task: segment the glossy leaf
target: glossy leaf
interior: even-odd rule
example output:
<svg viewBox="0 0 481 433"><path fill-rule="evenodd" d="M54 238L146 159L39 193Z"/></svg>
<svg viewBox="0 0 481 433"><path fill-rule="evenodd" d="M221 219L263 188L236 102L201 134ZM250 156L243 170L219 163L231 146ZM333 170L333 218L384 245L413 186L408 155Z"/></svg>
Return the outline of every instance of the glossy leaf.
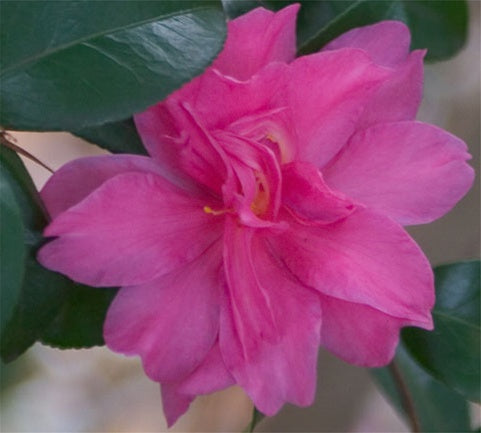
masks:
<svg viewBox="0 0 481 433"><path fill-rule="evenodd" d="M402 344L400 344L396 353L395 362L411 397L417 418L423 432L466 432L470 430L470 420L468 404L459 394L451 390L443 384L435 379L428 373L411 357ZM370 369L377 383L396 409L409 425L409 421L398 388L388 367L378 369Z"/></svg>
<svg viewBox="0 0 481 433"><path fill-rule="evenodd" d="M221 49L225 34L225 21L220 0L194 1L138 1L106 2L82 1L56 2L38 0L34 2L3 1L0 42L2 49L1 124L9 129L50 130L76 130L86 127L124 119L158 101L204 70Z"/></svg>
<svg viewBox="0 0 481 433"><path fill-rule="evenodd" d="M11 317L18 302L20 295L24 275L25 261L24 230L19 209L7 180L6 181L0 172L0 276L1 280L0 295L0 330L2 335L6 324Z"/></svg>
<svg viewBox="0 0 481 433"><path fill-rule="evenodd" d="M468 399L479 402L480 396L481 377L480 372L481 367L480 346L481 342L480 291L480 261L474 261L437 267L435 271L436 293L436 303L433 313L435 329L431 333L415 328L406 329L403 333L403 341L411 353L422 366L434 376L461 394Z"/></svg>
<svg viewBox="0 0 481 433"><path fill-rule="evenodd" d="M148 155L137 132L133 119L127 119L122 121L86 128L72 133L113 153L122 153L139 154Z"/></svg>

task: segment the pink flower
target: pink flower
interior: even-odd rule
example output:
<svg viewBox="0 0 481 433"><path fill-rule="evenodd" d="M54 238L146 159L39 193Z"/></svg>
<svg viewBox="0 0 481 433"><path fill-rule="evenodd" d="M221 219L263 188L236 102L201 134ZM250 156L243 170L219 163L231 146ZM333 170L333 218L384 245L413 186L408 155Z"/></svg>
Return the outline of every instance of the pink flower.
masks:
<svg viewBox="0 0 481 433"><path fill-rule="evenodd" d="M41 193L53 218L44 235L57 237L41 249L38 259L47 267L91 286L122 286L108 312L104 332L107 345L116 352L141 356L147 376L161 383L165 413L170 425L183 413L196 395L210 393L236 383L243 387L260 411L273 416L286 401L303 406L314 401L317 353L321 345L352 364L381 367L392 359L402 326L416 326L432 330L433 280L429 262L401 225L427 223L443 215L467 192L473 180L473 171L465 162L469 157L464 142L441 129L414 120L421 98L423 50L409 53L410 33L402 23L389 21L350 31L326 46L322 52L295 59L295 21L298 5L274 13L260 8L230 22L227 45L209 70L161 102L135 117L138 130L151 157L120 155L80 159L64 166L49 181Z"/></svg>

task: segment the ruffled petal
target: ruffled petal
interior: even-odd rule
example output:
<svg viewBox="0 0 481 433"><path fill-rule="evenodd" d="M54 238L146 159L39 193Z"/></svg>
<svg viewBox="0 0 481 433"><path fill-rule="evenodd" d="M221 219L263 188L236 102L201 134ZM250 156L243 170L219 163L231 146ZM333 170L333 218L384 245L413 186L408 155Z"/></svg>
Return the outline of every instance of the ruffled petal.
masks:
<svg viewBox="0 0 481 433"><path fill-rule="evenodd" d="M294 59L296 51L296 35L295 30L296 18L300 5L295 3L275 13L263 8L257 8L228 23L228 36L224 48L213 64L213 68L218 69L222 74L234 77L239 80L247 80L265 66L273 61L289 62Z"/></svg>
<svg viewBox="0 0 481 433"><path fill-rule="evenodd" d="M314 398L316 378L316 366L320 334L321 314L318 295L295 280L289 272L269 253L263 240L255 235L253 230L242 228L233 219L226 222L224 258L227 283L224 301L221 308L220 343L221 352L226 365L238 384L243 387L258 409L267 415L274 415L286 401L302 406L310 405Z"/></svg>
<svg viewBox="0 0 481 433"><path fill-rule="evenodd" d="M387 20L375 24L353 29L345 33L328 43L323 49L323 51L332 50L337 50L343 48L359 48L367 52L377 64L394 67L405 61L409 53L411 38L409 28L403 23L399 21L391 21Z"/></svg>
<svg viewBox="0 0 481 433"><path fill-rule="evenodd" d="M432 271L429 262L416 244L398 224L387 218L365 209L358 209L345 219L329 225L321 226L306 226L291 222L291 229L277 236L269 238L269 242L282 261L303 283L327 295L350 302L364 304L401 319L406 319L417 326L432 329L432 320L430 311L434 303L434 288Z"/></svg>
<svg viewBox="0 0 481 433"><path fill-rule="evenodd" d="M166 103L162 102L149 108L144 112L134 115L134 120L139 134L145 147L157 166L162 169L164 176L178 183L188 185L192 183L192 179L188 175L179 169L181 153L185 140L185 134L182 133L182 128L178 125L178 121L174 117L169 110Z"/></svg>
<svg viewBox="0 0 481 433"><path fill-rule="evenodd" d="M46 229L44 234L48 237L58 237L44 246L39 252L38 259L45 267L62 273L79 282L94 286L121 286L142 284L185 264L199 255L221 236L222 221L203 212L203 206L212 203L212 197L190 196L160 176L146 173L127 173L118 175L104 183L84 200L59 215Z"/></svg>
<svg viewBox="0 0 481 433"><path fill-rule="evenodd" d="M107 345L111 350L128 355L137 355L141 357L146 374L152 379L159 382L178 382L194 371L204 360L218 336L220 295L219 291L219 275L221 267L221 244L220 242L186 266L143 285L122 288L109 308L104 326L104 337Z"/></svg>
<svg viewBox="0 0 481 433"><path fill-rule="evenodd" d="M292 214L296 217L297 221L308 225L315 224L329 224L344 218L351 214L355 208L354 203L342 194L333 191L326 184L319 170L314 165L307 163L295 162L284 165L282 169L283 178L282 197L282 202Z"/></svg>
<svg viewBox="0 0 481 433"><path fill-rule="evenodd" d="M163 174L161 168L150 158L142 156L126 155L105 155L101 156L88 157L77 159L64 165L51 176L41 191L41 197L51 217L54 218L62 212L81 201L106 181L111 178L121 173L136 172Z"/></svg>
<svg viewBox="0 0 481 433"><path fill-rule="evenodd" d="M463 141L437 127L419 122L397 122L378 125L357 133L340 153L323 171L326 182L332 187L343 192L350 197L396 220L403 225L425 223L435 220L449 211L468 191L474 179L474 171L465 161L471 158Z"/></svg>
<svg viewBox="0 0 481 433"><path fill-rule="evenodd" d="M298 58L289 65L289 77L287 81L288 105L296 132L299 160L309 162L320 168L328 162L342 147L356 130L366 108L366 103L384 81L388 81L394 71L376 65L364 50L345 48L341 50L323 52Z"/></svg>
<svg viewBox="0 0 481 433"><path fill-rule="evenodd" d="M274 109L278 109L286 106L286 101L283 90L287 77L288 64L272 63L264 68L247 81L239 81L231 77L225 76L214 70L207 70L200 78L196 86L182 88L177 94L172 95L172 104L175 100L188 102L200 117L204 125L210 130L227 128L233 123L246 116Z"/></svg>
<svg viewBox="0 0 481 433"><path fill-rule="evenodd" d="M182 153L189 140L196 136L198 132L193 131L186 117L186 109L191 113L195 113L197 123L202 125L207 131L223 130L228 129L229 125L238 121L244 117L272 110L278 110L287 105L283 96L282 89L285 82L287 65L278 63L268 65L248 81L242 82L230 77L220 74L217 70L209 69L202 75L172 94L164 101L135 116L136 125L145 146L152 156L165 171L169 170L175 174L181 166Z"/></svg>
<svg viewBox="0 0 481 433"><path fill-rule="evenodd" d="M235 380L228 371L223 361L218 343L215 343L202 363L188 376L180 382L166 384L161 386L164 412L166 416L169 427L174 424L179 417L187 410L192 400L198 395L202 395L221 390L234 384Z"/></svg>
<svg viewBox="0 0 481 433"><path fill-rule="evenodd" d="M321 306L323 314L323 323L321 331L321 345L347 362L352 364L369 367L379 367L388 364L393 358L399 339L400 328L412 324L407 320L391 316L369 306L357 303L348 302L321 294Z"/></svg>

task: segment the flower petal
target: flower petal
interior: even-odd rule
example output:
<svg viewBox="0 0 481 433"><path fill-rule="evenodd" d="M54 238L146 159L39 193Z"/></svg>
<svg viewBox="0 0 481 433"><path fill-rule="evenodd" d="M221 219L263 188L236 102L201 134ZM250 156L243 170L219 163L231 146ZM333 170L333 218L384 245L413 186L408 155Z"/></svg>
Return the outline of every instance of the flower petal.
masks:
<svg viewBox="0 0 481 433"><path fill-rule="evenodd" d="M226 225L224 263L226 271L227 285L224 301L221 308L220 347L226 365L238 384L244 388L258 409L267 415L274 415L286 401L303 406L311 404L314 398L316 378L316 366L320 333L321 315L318 295L297 282L287 270L270 255L262 239L256 235L252 229L241 228L233 219L227 219Z"/></svg>
<svg viewBox="0 0 481 433"><path fill-rule="evenodd" d="M331 190L324 181L321 173L316 167L308 163L295 162L284 165L282 169L283 178L282 195L282 201L296 218L298 222L304 223L309 225L314 224L329 224L344 218L351 214L355 208L354 204L346 197L338 193Z"/></svg>
<svg viewBox="0 0 481 433"><path fill-rule="evenodd" d="M141 357L146 374L152 379L159 382L178 382L194 371L204 360L217 338L219 323L219 275L221 267L221 243L219 242L186 266L143 285L122 288L109 308L104 326L104 335L107 346L114 351L129 355L137 355Z"/></svg>
<svg viewBox="0 0 481 433"><path fill-rule="evenodd" d="M384 81L389 79L393 71L376 65L363 50L345 48L341 50L323 52L298 58L289 65L289 77L287 81L288 103L297 135L298 159L311 163L320 168L330 160L341 148L355 131L366 107L366 103Z"/></svg>
<svg viewBox="0 0 481 433"><path fill-rule="evenodd" d="M211 67L219 70L222 74L234 77L239 80L247 80L265 66L273 61L289 62L294 59L296 51L296 35L295 31L296 19L300 4L293 4L275 13L263 8L257 8L228 23L228 36L224 48Z"/></svg>
<svg viewBox="0 0 481 433"><path fill-rule="evenodd" d="M471 158L463 141L437 127L419 122L397 122L378 125L357 133L340 153L323 171L327 183L332 187L392 218L404 225L425 223L436 219L448 212L467 192L473 182L474 171L465 161Z"/></svg>
<svg viewBox="0 0 481 433"><path fill-rule="evenodd" d="M104 155L100 156L88 157L77 159L64 165L51 176L41 191L41 197L51 217L54 218L62 212L81 201L102 184L109 179L119 174L129 172L138 172L163 174L161 168L150 158L142 156L126 155Z"/></svg>
<svg viewBox="0 0 481 433"><path fill-rule="evenodd" d="M399 339L400 328L411 324L408 320L392 317L369 306L361 304L348 302L327 296L321 295L321 306L323 314L323 323L321 333L321 344L327 349L349 363L369 367L379 367L388 364L393 358Z"/></svg>
<svg viewBox="0 0 481 433"><path fill-rule="evenodd" d="M45 236L59 236L40 250L38 258L42 264L48 268L65 274L76 281L95 286L123 286L145 283L190 261L200 254L221 236L222 220L207 214L203 211L207 198L200 196L190 196L161 177L147 173L125 173L110 179L79 203L58 216L45 230Z"/></svg>
<svg viewBox="0 0 481 433"><path fill-rule="evenodd" d="M199 133L189 126L189 120L186 116L186 112L195 113L196 123L201 124L207 131L224 130L232 123L239 121L242 117L265 111L276 110L286 105L281 90L285 81L287 64L274 63L266 67L248 81L242 82L230 77L222 75L219 71L212 69L206 70L203 75L197 78L172 94L164 101L135 116L135 121L140 135L148 151L165 170L169 167L170 171L175 172L179 170L183 150L189 139L195 138Z"/></svg>
<svg viewBox="0 0 481 433"><path fill-rule="evenodd" d="M195 371L178 383L169 383L162 386L162 396L164 412L166 416L169 427L174 424L179 417L187 410L192 400L198 395L206 394L220 390L232 385L235 383L234 379L228 371L222 358L218 342L211 348L204 360Z"/></svg>
<svg viewBox="0 0 481 433"><path fill-rule="evenodd" d="M409 53L410 43L410 33L408 27L400 21L383 21L375 24L350 30L326 45L322 50L338 50L344 48L358 48L366 52L375 63L394 69L390 79L383 83L373 97L366 101L366 110L362 117L362 124L366 126L381 122L404 120L414 120L422 98L423 76L423 59L425 54L425 50L419 50Z"/></svg>
<svg viewBox="0 0 481 433"><path fill-rule="evenodd" d="M190 405L194 398L193 396L187 395L177 392L175 384L166 384L161 386L162 404L164 414L167 422L167 426L170 428L178 419L181 416L187 411Z"/></svg>
<svg viewBox="0 0 481 433"><path fill-rule="evenodd" d="M414 120L422 99L423 85L423 60L427 50L416 50L411 53L406 61L393 70L391 77L383 82L379 87L365 103L365 110L359 122L359 129L364 128L377 123L410 120Z"/></svg>
<svg viewBox="0 0 481 433"><path fill-rule="evenodd" d="M358 209L345 219L329 225L321 226L305 226L292 222L290 230L268 240L274 250L288 268L305 284L316 289L324 294L350 302L368 305L394 317L408 320L420 327L432 328L432 321L430 311L434 303L434 290L432 270L421 250L401 227L390 219L365 209Z"/></svg>
<svg viewBox="0 0 481 433"><path fill-rule="evenodd" d="M345 33L328 43L322 50L335 50L343 48L358 48L362 49L368 53L377 64L395 67L405 61L409 53L411 39L409 29L403 22L386 20L375 24L353 29Z"/></svg>

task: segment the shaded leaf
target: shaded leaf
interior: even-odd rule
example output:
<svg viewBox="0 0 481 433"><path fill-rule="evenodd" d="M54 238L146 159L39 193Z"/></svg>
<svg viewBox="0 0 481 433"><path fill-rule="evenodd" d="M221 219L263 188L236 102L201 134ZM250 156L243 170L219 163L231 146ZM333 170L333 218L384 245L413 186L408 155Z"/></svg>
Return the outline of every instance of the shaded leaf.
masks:
<svg viewBox="0 0 481 433"><path fill-rule="evenodd" d="M253 9L264 6L261 0L222 0L222 2L226 15L229 19L233 19L239 16L244 14Z"/></svg>
<svg viewBox="0 0 481 433"><path fill-rule="evenodd" d="M55 317L59 311L66 297L64 284L69 281L62 276L41 267L35 260L34 251L30 251L25 272L25 278L22 289L22 294L12 319L8 323L5 330L5 336L2 340L0 353L3 361L8 362L14 360L38 340L43 332Z"/></svg>
<svg viewBox="0 0 481 433"><path fill-rule="evenodd" d="M65 287L66 294L65 299L60 308L55 318L41 335L41 341L46 344L60 348L75 348L90 347L105 344L103 337L103 324L108 307L117 293L117 289L103 289L93 288L76 284L71 284Z"/></svg>
<svg viewBox="0 0 481 433"><path fill-rule="evenodd" d="M0 172L0 279L1 283L0 292L0 334L2 335L6 324L11 317L19 299L24 275L25 262L24 229L19 209L9 185Z"/></svg>
<svg viewBox="0 0 481 433"><path fill-rule="evenodd" d="M113 153L121 153L140 154L147 155L147 151L144 147L136 128L132 118L121 121L87 128L78 131L72 132L76 135Z"/></svg>
<svg viewBox="0 0 481 433"><path fill-rule="evenodd" d="M453 391L435 379L420 366L410 355L401 343L400 343L394 360L406 385L408 391L412 399L416 414L423 432L466 432L470 430L470 420L468 404L459 394ZM370 369L377 383L396 409L409 425L409 421L405 411L399 391L388 368Z"/></svg>
<svg viewBox="0 0 481 433"><path fill-rule="evenodd" d="M412 49L423 48L429 49L425 60L432 61L437 61L449 58L458 52L466 42L468 33L468 8L466 0L445 0L441 1L421 0L410 1L408 0L398 1L398 10L393 10L391 19L399 19L405 22L411 30L412 34Z"/></svg>
<svg viewBox="0 0 481 433"><path fill-rule="evenodd" d="M319 1L301 0L301 9L299 13L297 30L298 42L298 49L300 54L307 54L319 51L328 42L345 32L353 28L371 24L384 20L399 20L405 22L411 30L412 36L412 49L423 48L429 49L425 60L434 61L449 58L462 48L467 39L468 19L468 13L467 2L463 0L445 0L441 1L423 0L339 0ZM262 3L272 9L277 10L296 1L264 0Z"/></svg>
<svg viewBox="0 0 481 433"><path fill-rule="evenodd" d="M4 146L0 146L0 173L2 181L8 183L10 189L19 208L23 223L26 233L25 242L30 245L34 243L38 240L38 235L43 229L47 222L46 214L34 184L23 163L16 153Z"/></svg>
<svg viewBox="0 0 481 433"><path fill-rule="evenodd" d="M43 268L36 260L37 251L44 241L41 234L47 222L41 203L32 181L21 160L12 150L0 145L0 177L3 185L8 185L12 192L11 197L19 208L18 221L23 222L23 234L19 240L25 251L24 267L19 296L15 305L9 307L14 311L6 322L1 341L0 352L2 360L11 362L37 341L43 340L61 347L87 347L103 343L101 324L110 301L115 294L115 290L105 291L78 285L62 275ZM4 222L2 213L2 228Z"/></svg>
<svg viewBox="0 0 481 433"><path fill-rule="evenodd" d="M433 313L435 329L431 333L417 328L406 328L403 333L403 341L411 353L422 366L434 376L445 383L468 399L480 402L481 368L480 346L481 342L480 291L480 261L474 261L441 266L435 268L436 298L436 303Z"/></svg>
<svg viewBox="0 0 481 433"><path fill-rule="evenodd" d="M3 126L11 129L38 130L74 130L127 118L134 113L145 109L202 72L220 51L225 35L225 21L220 0L190 1L128 1L116 2L114 8L111 2L83 1L55 2L39 0L33 2L2 1L0 44L2 51L1 122Z"/></svg>

